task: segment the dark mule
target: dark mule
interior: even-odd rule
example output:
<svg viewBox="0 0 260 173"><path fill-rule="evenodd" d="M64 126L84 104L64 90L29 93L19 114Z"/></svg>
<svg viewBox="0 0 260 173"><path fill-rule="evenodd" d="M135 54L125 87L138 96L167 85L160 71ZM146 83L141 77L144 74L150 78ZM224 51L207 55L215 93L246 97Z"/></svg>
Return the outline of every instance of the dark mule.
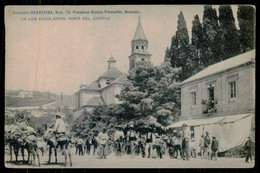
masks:
<svg viewBox="0 0 260 173"><path fill-rule="evenodd" d="M25 162L29 163L31 154L33 157L33 166L35 166L36 165L35 156L37 156L38 162L38 166L41 166L40 159L37 146L37 140L35 136L31 134L27 135L23 135L22 137L19 137L13 138L13 143L12 145L14 149L14 153L16 158L16 162L18 161L18 157L19 149L21 149L21 153L22 155L23 161L25 161L24 156L24 150L27 150L28 156L27 161ZM31 161L32 163L32 160Z"/></svg>

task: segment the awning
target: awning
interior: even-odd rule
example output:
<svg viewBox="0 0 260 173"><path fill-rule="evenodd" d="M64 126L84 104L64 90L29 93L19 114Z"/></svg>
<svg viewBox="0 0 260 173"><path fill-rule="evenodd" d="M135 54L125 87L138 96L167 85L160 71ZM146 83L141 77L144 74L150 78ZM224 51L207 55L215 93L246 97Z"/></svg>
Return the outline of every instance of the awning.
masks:
<svg viewBox="0 0 260 173"><path fill-rule="evenodd" d="M168 126L167 128L175 128L180 127L184 124L187 124L189 126L197 126L204 125L215 124L219 124L223 123L224 124L228 123L232 123L239 120L243 119L249 116L251 116L251 114L235 114L237 115L232 115L217 117L201 119L185 120L174 123Z"/></svg>
<svg viewBox="0 0 260 173"><path fill-rule="evenodd" d="M189 126L193 126L193 139L190 143L190 147L191 147L195 148L198 152L200 150L199 146L200 138L201 140L201 135L208 131L210 138L214 136L215 137L216 137L219 142L219 152L227 151L228 150L232 148L239 147L243 146L247 140L247 139L250 135L252 119L253 118L253 114L247 113L249 114L238 114L225 116L208 118L202 119L196 119L192 120L180 121L169 126L167 127L170 128L176 128L181 127L184 123L188 125Z"/></svg>

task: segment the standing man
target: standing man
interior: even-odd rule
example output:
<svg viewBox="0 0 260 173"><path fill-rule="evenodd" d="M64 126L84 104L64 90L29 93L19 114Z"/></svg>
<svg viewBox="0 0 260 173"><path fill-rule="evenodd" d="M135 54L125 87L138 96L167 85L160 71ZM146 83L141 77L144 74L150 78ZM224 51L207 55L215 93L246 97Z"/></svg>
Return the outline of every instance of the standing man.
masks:
<svg viewBox="0 0 260 173"><path fill-rule="evenodd" d="M96 133L93 133L91 137L91 141L93 149L93 155L95 155L97 147L98 147L98 143L96 137Z"/></svg>
<svg viewBox="0 0 260 173"><path fill-rule="evenodd" d="M210 141L209 132L206 132L206 134L204 138L204 152L206 156L204 156L204 158L209 160L210 158Z"/></svg>
<svg viewBox="0 0 260 173"><path fill-rule="evenodd" d="M107 148L106 146L108 145L106 145L108 141L109 138L106 131L106 128L104 128L103 131L98 134L98 140L100 147L99 154L99 158L103 159L102 158L106 159L107 152Z"/></svg>
<svg viewBox="0 0 260 173"><path fill-rule="evenodd" d="M150 158L151 154L153 139L154 139L153 128L149 127L146 139L146 147L148 151L148 158Z"/></svg>
<svg viewBox="0 0 260 173"><path fill-rule="evenodd" d="M200 140L199 145L200 149L200 153L202 160L204 157L204 134L202 134Z"/></svg>
<svg viewBox="0 0 260 173"><path fill-rule="evenodd" d="M83 155L83 145L84 141L82 139L80 135L77 141L78 147L79 155Z"/></svg>
<svg viewBox="0 0 260 173"><path fill-rule="evenodd" d="M135 133L133 125L130 125L130 130L128 131L130 144L131 148L130 146L131 150L131 155L134 155L135 153L136 147L135 149L136 145L136 139L137 141L136 135L136 131Z"/></svg>
<svg viewBox="0 0 260 173"><path fill-rule="evenodd" d="M217 153L219 146L218 140L217 140L215 136L213 136L211 147L212 152L211 155L211 161L214 156L215 160L217 160Z"/></svg>
<svg viewBox="0 0 260 173"><path fill-rule="evenodd" d="M176 159L178 159L179 155L181 157L182 156L181 141L181 134L179 131L178 133L176 129L174 134L175 138L173 139L174 145L174 154Z"/></svg>
<svg viewBox="0 0 260 173"><path fill-rule="evenodd" d="M183 124L182 129L183 129L182 132L182 149L183 155L182 153L183 160L189 160L189 146L190 132L187 125L185 124Z"/></svg>
<svg viewBox="0 0 260 173"><path fill-rule="evenodd" d="M116 144L116 154L117 156L121 156L123 151L123 144L124 134L121 127L119 126L118 125L117 130L114 135L114 140Z"/></svg>
<svg viewBox="0 0 260 173"><path fill-rule="evenodd" d="M75 141L75 146L76 150L75 154L77 155L79 149L78 146L78 142L79 136Z"/></svg>
<svg viewBox="0 0 260 173"><path fill-rule="evenodd" d="M87 136L87 138L85 142L85 147L86 149L85 148L84 154L85 152L85 150L87 154L89 155L90 154L91 140L89 136Z"/></svg>
<svg viewBox="0 0 260 173"><path fill-rule="evenodd" d="M246 142L244 146L244 150L246 151L246 158L245 162L248 163L249 163L249 158L252 162L252 157L254 148L253 143L250 138L251 137L248 137Z"/></svg>

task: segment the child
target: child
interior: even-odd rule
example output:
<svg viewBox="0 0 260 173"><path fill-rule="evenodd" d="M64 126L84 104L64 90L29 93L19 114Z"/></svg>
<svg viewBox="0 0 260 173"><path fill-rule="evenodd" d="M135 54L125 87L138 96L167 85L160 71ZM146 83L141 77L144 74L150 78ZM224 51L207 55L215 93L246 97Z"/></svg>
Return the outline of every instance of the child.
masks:
<svg viewBox="0 0 260 173"><path fill-rule="evenodd" d="M211 147L212 152L211 155L211 161L214 156L216 161L217 159L217 153L219 145L218 146L218 141L214 135L213 137Z"/></svg>

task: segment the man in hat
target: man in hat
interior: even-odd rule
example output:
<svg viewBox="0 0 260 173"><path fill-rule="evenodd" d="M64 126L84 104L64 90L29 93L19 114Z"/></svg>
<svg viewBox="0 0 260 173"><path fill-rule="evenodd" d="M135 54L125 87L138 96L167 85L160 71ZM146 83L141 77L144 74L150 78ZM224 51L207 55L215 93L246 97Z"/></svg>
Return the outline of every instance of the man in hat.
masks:
<svg viewBox="0 0 260 173"><path fill-rule="evenodd" d="M173 139L174 147L174 157L177 159L180 155L181 157L181 138L180 140L181 134L176 130L175 129L173 133L174 133Z"/></svg>
<svg viewBox="0 0 260 173"><path fill-rule="evenodd" d="M218 140L217 140L215 136L213 136L211 147L212 152L211 155L211 161L214 156L215 160L217 160L217 153L219 146Z"/></svg>
<svg viewBox="0 0 260 173"><path fill-rule="evenodd" d="M101 158L104 158L105 160L107 153L107 148L106 146L108 145L106 145L108 141L109 138L107 132L106 133L106 128L104 128L103 131L98 134L98 140L100 148L99 153L99 158L103 159Z"/></svg>
<svg viewBox="0 0 260 173"><path fill-rule="evenodd" d="M62 114L58 112L58 113L55 114L56 118L56 122L55 123L54 128L50 129L50 131L53 131L56 135L56 141L59 141L59 137L60 138L65 136L66 128L64 121L62 119L63 115Z"/></svg>
<svg viewBox="0 0 260 173"><path fill-rule="evenodd" d="M148 158L150 158L151 154L152 144L154 140L154 136L153 131L154 131L153 127L149 127L146 139L146 146L148 153Z"/></svg>
<svg viewBox="0 0 260 173"><path fill-rule="evenodd" d="M91 135L91 140L90 138L93 150L93 155L95 155L96 150L98 146L97 136L96 132Z"/></svg>
<svg viewBox="0 0 260 173"><path fill-rule="evenodd" d="M114 135L114 140L116 144L116 154L117 156L121 156L123 151L123 144L124 134L122 130L122 127L121 126L117 126L117 130Z"/></svg>
<svg viewBox="0 0 260 173"><path fill-rule="evenodd" d="M57 134L64 133L64 135L66 131L66 127L64 121L62 119L62 114L60 113L56 113L55 116L56 116L56 120L54 128L49 131L53 131Z"/></svg>
<svg viewBox="0 0 260 173"><path fill-rule="evenodd" d="M202 160L204 157L204 134L202 134L200 140L199 145L200 149L200 153Z"/></svg>
<svg viewBox="0 0 260 173"><path fill-rule="evenodd" d="M211 140L210 142L209 132L206 132L206 135L204 137L204 154L205 154L204 158L209 160L210 158L210 144Z"/></svg>
<svg viewBox="0 0 260 173"><path fill-rule="evenodd" d="M135 153L136 145L136 141L137 137L136 139L136 133L134 129L134 126L132 125L130 125L130 130L128 132L129 139L131 151L131 154L134 155Z"/></svg>
<svg viewBox="0 0 260 173"><path fill-rule="evenodd" d="M82 139L80 135L77 140L78 147L79 155L83 155L83 145L84 141Z"/></svg>
<svg viewBox="0 0 260 173"><path fill-rule="evenodd" d="M252 140L251 141L250 136L248 136L247 140L244 146L244 150L246 151L246 157L245 162L248 163L249 163L249 158L252 162L252 157L254 149L254 146Z"/></svg>
<svg viewBox="0 0 260 173"><path fill-rule="evenodd" d="M189 160L189 146L190 132L188 128L188 125L184 124L183 123L182 130L182 151L183 155L182 153L183 160Z"/></svg>
<svg viewBox="0 0 260 173"><path fill-rule="evenodd" d="M155 146L157 156L161 157L159 158L162 159L162 157L163 153L162 148L164 144L164 142L157 133L156 135L155 133L155 139L153 143L154 148Z"/></svg>

